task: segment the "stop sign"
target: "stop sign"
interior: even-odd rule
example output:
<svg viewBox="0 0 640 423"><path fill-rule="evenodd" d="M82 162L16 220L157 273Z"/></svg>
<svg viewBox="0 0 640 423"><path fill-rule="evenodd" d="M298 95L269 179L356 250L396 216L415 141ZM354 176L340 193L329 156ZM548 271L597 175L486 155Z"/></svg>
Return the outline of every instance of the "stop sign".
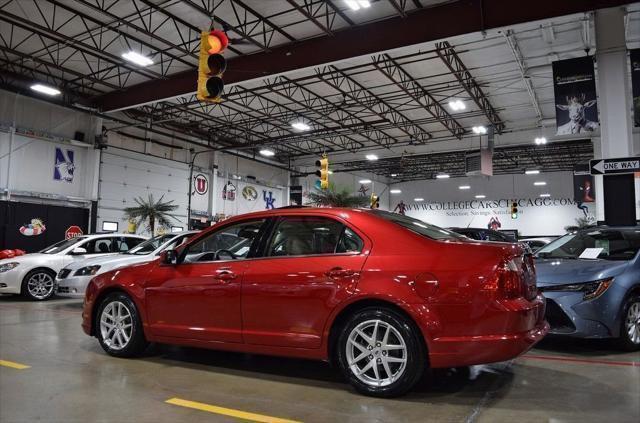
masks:
<svg viewBox="0 0 640 423"><path fill-rule="evenodd" d="M83 235L83 231L82 230L79 226L73 225L68 228L65 232L65 239L69 239L77 237Z"/></svg>

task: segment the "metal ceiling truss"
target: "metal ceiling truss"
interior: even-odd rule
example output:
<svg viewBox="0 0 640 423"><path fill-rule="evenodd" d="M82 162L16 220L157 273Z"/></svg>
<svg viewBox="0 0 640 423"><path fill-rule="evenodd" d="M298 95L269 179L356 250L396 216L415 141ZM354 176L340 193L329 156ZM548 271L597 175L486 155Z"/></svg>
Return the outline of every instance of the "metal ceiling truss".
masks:
<svg viewBox="0 0 640 423"><path fill-rule="evenodd" d="M410 74L399 65L397 61L392 58L387 54L372 57L373 64L379 71L399 88L414 101L423 107L430 114L440 122L456 138L461 139L466 132L463 126L442 107L436 99L419 84L416 81Z"/></svg>
<svg viewBox="0 0 640 423"><path fill-rule="evenodd" d="M504 123L495 110L479 85L464 64L454 49L449 42L445 41L436 43L436 52L447 67L460 83L470 97L484 113L490 124L493 125L497 133L501 134L505 127Z"/></svg>
<svg viewBox="0 0 640 423"><path fill-rule="evenodd" d="M542 172L565 171L572 171L576 165L586 163L593 158L593 146L590 140L576 140L551 143L544 146L525 145L495 148L493 159L493 175L522 173L527 169L537 168ZM364 171L387 177L397 181L402 181L432 179L439 173L445 173L455 177L465 177L465 158L467 151L437 153L389 158L382 158L375 162L361 161L333 165L335 171ZM392 178L390 174L398 174Z"/></svg>

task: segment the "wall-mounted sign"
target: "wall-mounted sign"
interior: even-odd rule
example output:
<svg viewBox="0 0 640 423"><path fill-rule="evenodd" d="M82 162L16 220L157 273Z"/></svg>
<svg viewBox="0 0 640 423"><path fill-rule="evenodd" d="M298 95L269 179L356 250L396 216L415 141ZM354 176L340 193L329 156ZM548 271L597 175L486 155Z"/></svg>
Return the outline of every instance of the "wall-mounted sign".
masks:
<svg viewBox="0 0 640 423"><path fill-rule="evenodd" d="M276 200L273 196L273 192L269 191L263 190L263 199L265 203L265 209L273 209L275 208L274 204Z"/></svg>
<svg viewBox="0 0 640 423"><path fill-rule="evenodd" d="M254 201L257 199L258 195L257 191L253 186L247 185L242 190L242 195L245 200L250 201Z"/></svg>
<svg viewBox="0 0 640 423"><path fill-rule="evenodd" d="M38 236L46 231L46 227L42 219L38 218L33 218L35 219L31 219L30 223L22 225L19 229L20 233L25 236Z"/></svg>
<svg viewBox="0 0 640 423"><path fill-rule="evenodd" d="M79 226L73 225L72 224L65 232L65 239L69 239L77 237L83 235L83 231L82 230Z"/></svg>
<svg viewBox="0 0 640 423"><path fill-rule="evenodd" d="M554 91L556 107L556 113L557 135L563 135L589 133L599 128L596 94L595 77L592 56L553 62Z"/></svg>
<svg viewBox="0 0 640 423"><path fill-rule="evenodd" d="M629 158L601 159L599 160L590 160L591 174L599 175L604 174L622 174L640 172L640 158L636 157L631 157Z"/></svg>
<svg viewBox="0 0 640 423"><path fill-rule="evenodd" d="M630 51L631 70L632 90L634 117L635 126L640 127L640 49L635 49Z"/></svg>
<svg viewBox="0 0 640 423"><path fill-rule="evenodd" d="M222 190L222 196L223 200L230 201L235 201L237 188L236 187L231 181L228 181L224 186Z"/></svg>
<svg viewBox="0 0 640 423"><path fill-rule="evenodd" d="M297 206L301 206L303 201L303 188L300 184L295 186L290 186L289 191L289 204L292 205Z"/></svg>
<svg viewBox="0 0 640 423"><path fill-rule="evenodd" d="M54 180L67 182L72 184L73 180L75 167L74 158L74 151L60 148L56 146L55 151Z"/></svg>
<svg viewBox="0 0 640 423"><path fill-rule="evenodd" d="M206 194L208 192L209 182L207 177L203 174L198 174L194 177L195 191L197 194L202 195Z"/></svg>

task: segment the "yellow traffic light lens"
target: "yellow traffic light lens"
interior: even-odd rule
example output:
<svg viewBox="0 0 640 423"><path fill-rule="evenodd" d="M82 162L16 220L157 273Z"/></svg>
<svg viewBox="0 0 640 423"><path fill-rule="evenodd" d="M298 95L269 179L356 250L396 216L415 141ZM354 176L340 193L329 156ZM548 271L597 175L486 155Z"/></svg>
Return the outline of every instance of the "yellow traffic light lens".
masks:
<svg viewBox="0 0 640 423"><path fill-rule="evenodd" d="M207 58L207 66L209 70L209 74L212 75L219 76L225 72L226 68L226 59L222 55L218 54L214 54Z"/></svg>

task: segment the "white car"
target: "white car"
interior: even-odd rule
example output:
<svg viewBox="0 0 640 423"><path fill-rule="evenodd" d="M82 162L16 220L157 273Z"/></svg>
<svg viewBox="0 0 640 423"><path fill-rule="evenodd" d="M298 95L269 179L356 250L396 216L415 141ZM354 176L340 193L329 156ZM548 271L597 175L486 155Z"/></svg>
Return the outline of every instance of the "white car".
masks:
<svg viewBox="0 0 640 423"><path fill-rule="evenodd" d="M81 236L61 241L39 252L11 258L0 260L0 294L21 294L32 300L46 300L53 295L56 275L63 267L75 261L81 261L91 257L127 251L147 239L138 235L109 233Z"/></svg>
<svg viewBox="0 0 640 423"><path fill-rule="evenodd" d="M64 297L83 298L87 286L92 278L99 274L118 268L138 263L142 263L153 260L165 249L173 249L180 245L198 231L187 231L156 236L142 243L127 252L114 256L96 257L80 261L76 261L63 268L56 277L57 295Z"/></svg>

